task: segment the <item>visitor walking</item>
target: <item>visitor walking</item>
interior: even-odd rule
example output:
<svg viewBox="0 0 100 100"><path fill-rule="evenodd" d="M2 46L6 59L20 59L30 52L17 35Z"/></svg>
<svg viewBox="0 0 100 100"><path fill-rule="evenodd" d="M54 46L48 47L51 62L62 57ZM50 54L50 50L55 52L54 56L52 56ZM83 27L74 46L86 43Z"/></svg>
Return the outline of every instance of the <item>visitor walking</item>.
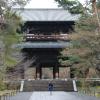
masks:
<svg viewBox="0 0 100 100"><path fill-rule="evenodd" d="M50 95L52 95L53 88L53 84L50 82L48 86L48 90L50 91Z"/></svg>

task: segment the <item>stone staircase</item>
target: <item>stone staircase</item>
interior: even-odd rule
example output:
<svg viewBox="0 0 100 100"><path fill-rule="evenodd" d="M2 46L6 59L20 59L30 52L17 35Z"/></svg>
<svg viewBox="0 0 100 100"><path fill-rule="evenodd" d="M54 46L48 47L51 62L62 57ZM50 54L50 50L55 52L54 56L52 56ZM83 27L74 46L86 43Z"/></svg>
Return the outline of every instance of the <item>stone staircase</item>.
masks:
<svg viewBox="0 0 100 100"><path fill-rule="evenodd" d="M48 85L50 81L51 80L29 80L31 81L25 80L24 83L23 88L23 92L27 92L38 91L48 91ZM65 91L69 92L74 91L74 89L73 80L52 80L52 83L54 87L53 91Z"/></svg>

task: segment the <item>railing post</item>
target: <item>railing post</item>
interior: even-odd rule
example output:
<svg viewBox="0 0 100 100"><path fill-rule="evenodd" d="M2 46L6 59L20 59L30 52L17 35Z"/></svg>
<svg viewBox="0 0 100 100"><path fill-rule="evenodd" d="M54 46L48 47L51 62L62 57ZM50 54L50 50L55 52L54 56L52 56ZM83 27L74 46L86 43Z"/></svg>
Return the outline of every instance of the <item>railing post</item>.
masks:
<svg viewBox="0 0 100 100"><path fill-rule="evenodd" d="M0 100L1 100L1 94L0 96Z"/></svg>
<svg viewBox="0 0 100 100"><path fill-rule="evenodd" d="M23 90L24 86L24 80L21 81L20 92L24 91Z"/></svg>
<svg viewBox="0 0 100 100"><path fill-rule="evenodd" d="M95 95L95 89L94 91L94 97Z"/></svg>
<svg viewBox="0 0 100 100"><path fill-rule="evenodd" d="M4 100L6 100L6 95L4 95Z"/></svg>
<svg viewBox="0 0 100 100"><path fill-rule="evenodd" d="M75 92L79 91L77 90L76 81L75 80L71 80L73 81L73 87Z"/></svg>

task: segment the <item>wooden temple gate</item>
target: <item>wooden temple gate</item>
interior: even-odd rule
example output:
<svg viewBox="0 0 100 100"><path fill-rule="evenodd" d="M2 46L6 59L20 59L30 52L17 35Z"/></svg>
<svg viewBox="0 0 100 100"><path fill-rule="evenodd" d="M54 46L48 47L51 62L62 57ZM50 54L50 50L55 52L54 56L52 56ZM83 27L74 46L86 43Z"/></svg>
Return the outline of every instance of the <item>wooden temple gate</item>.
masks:
<svg viewBox="0 0 100 100"><path fill-rule="evenodd" d="M66 64L63 68L62 66L59 62L59 58L57 58L61 55L60 53L63 49L68 47L69 46L69 42L70 40L68 36L69 33L74 30L73 25L74 27L75 20L79 19L77 15L73 15L66 11L67 10L59 9L43 9L41 10L37 9L33 9L31 10L25 10L20 13L20 15L25 21L25 23L23 27L22 26L22 30L24 37L24 43L17 45L22 48L22 54L24 51L25 57L25 59L33 59L31 58L36 57L31 66L31 69L33 65L35 77L33 78L40 79L46 79L51 78L49 79L56 78L66 78L71 76L67 73L70 73L69 67L68 69ZM56 13L57 17L51 17L56 15L52 15Z"/></svg>

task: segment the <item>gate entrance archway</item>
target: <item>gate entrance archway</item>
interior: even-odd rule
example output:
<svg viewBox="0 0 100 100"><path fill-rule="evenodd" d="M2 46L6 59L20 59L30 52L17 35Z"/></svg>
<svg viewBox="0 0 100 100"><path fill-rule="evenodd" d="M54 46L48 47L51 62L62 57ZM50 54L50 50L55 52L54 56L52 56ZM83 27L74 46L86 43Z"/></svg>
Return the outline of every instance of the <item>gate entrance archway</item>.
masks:
<svg viewBox="0 0 100 100"><path fill-rule="evenodd" d="M54 79L59 78L59 67L37 67L36 70L36 78L39 79Z"/></svg>

